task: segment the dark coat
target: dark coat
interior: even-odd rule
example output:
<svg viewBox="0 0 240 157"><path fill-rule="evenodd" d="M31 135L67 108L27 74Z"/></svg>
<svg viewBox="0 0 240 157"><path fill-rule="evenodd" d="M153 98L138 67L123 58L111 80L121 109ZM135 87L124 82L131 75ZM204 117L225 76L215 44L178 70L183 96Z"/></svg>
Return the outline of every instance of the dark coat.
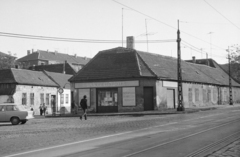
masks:
<svg viewBox="0 0 240 157"><path fill-rule="evenodd" d="M83 99L85 98L81 99L80 105L82 109L87 109L87 99Z"/></svg>

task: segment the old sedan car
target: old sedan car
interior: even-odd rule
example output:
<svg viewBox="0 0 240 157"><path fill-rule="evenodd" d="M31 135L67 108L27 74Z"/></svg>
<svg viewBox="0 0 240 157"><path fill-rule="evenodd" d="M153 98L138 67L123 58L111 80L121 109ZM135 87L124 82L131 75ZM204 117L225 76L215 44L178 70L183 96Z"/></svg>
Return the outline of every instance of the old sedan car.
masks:
<svg viewBox="0 0 240 157"><path fill-rule="evenodd" d="M0 106L0 122L10 122L14 125L18 125L19 123L24 124L28 121L27 120L34 118L33 113L33 111L29 111L26 109L21 105L16 104L12 103L1 103Z"/></svg>

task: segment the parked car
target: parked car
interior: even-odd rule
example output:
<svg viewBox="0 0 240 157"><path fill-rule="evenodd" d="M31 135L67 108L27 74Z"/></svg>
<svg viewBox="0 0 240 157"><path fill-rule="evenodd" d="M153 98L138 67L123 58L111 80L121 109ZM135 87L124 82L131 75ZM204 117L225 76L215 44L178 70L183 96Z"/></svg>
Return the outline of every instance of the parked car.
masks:
<svg viewBox="0 0 240 157"><path fill-rule="evenodd" d="M0 122L11 122L13 126L14 125L18 125L19 123L24 124L30 119L32 119L34 118L33 113L33 111L29 111L22 105L17 104L13 103L1 103L0 106Z"/></svg>

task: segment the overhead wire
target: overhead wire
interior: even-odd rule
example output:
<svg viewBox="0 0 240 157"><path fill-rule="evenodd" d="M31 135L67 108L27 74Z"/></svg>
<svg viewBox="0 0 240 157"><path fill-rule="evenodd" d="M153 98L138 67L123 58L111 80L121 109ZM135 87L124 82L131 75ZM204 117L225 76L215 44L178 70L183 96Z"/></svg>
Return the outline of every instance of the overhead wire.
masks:
<svg viewBox="0 0 240 157"><path fill-rule="evenodd" d="M77 42L94 43L120 43L123 41L119 40L109 40L91 39L86 39L68 38L52 37L44 36L30 35L22 34L8 33L4 32L0 32L0 36L10 37L19 38L30 39L41 40L58 41L73 42ZM161 43L170 42L174 42L177 40L175 39L168 39L166 40L150 40L147 42L154 43ZM148 41L142 40L137 40L134 42L139 43L145 43Z"/></svg>
<svg viewBox="0 0 240 157"><path fill-rule="evenodd" d="M149 18L158 22L171 28L177 30L177 28L170 25L166 23L155 18L148 15L133 8L126 5L115 0L111 0L123 6L136 12ZM188 35L201 41L206 43L210 44L210 43L193 35L190 34L184 31L180 31L183 33ZM222 48L214 44L212 44L213 46L223 49L225 48Z"/></svg>
<svg viewBox="0 0 240 157"><path fill-rule="evenodd" d="M182 45L186 46L190 48L193 48L191 49L197 52L202 53L203 52L208 54L208 52L203 50L204 49L198 48L195 46L194 46L191 44L185 41L182 41L184 42L180 44L184 44ZM226 58L226 56L219 55L215 54L212 55L215 56L219 58Z"/></svg>
<svg viewBox="0 0 240 157"><path fill-rule="evenodd" d="M234 26L240 30L240 27L239 27L232 22L225 16L215 8L209 3L205 0L203 1L206 3L214 10L218 13L229 22Z"/></svg>

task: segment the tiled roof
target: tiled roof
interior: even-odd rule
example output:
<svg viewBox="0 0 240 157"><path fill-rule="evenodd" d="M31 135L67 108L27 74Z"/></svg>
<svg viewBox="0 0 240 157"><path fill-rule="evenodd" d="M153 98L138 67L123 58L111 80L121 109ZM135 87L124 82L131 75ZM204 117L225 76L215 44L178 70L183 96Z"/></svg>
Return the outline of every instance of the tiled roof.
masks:
<svg viewBox="0 0 240 157"><path fill-rule="evenodd" d="M43 65L34 66L29 67L29 70L41 71L45 70L46 71L59 73L63 73L64 62L63 64L59 64ZM68 64L70 63L66 63L65 66L65 74L68 74L73 75L77 73L77 71L75 71L75 69L70 65Z"/></svg>
<svg viewBox="0 0 240 157"><path fill-rule="evenodd" d="M61 53L55 52L51 52L38 50L38 51L32 53L17 60L19 62L24 62L32 60L47 60L63 62L67 61L68 63L72 63L84 65L88 63L90 59L90 58L75 56Z"/></svg>
<svg viewBox="0 0 240 157"><path fill-rule="evenodd" d="M95 80L114 79L119 79L123 78L130 79L128 78L150 77L159 78L163 80L168 80L177 81L177 59L175 58L145 52L137 51L136 50L119 47L109 50L101 51L81 70L72 78L69 80L75 82L82 82ZM182 69L182 78L184 82L203 83L217 85L228 85L228 74L223 71L215 61L212 61L213 67L192 63L181 61ZM233 86L240 86L240 85L233 80Z"/></svg>
<svg viewBox="0 0 240 157"><path fill-rule="evenodd" d="M70 89L70 84L68 80L74 75L70 75L59 73L49 72L45 71L46 75L47 75L55 82L63 88Z"/></svg>
<svg viewBox="0 0 240 157"><path fill-rule="evenodd" d="M42 72L36 71L27 70L21 69L12 69L14 68L10 69L0 70L0 83L13 83L27 85L33 85L44 86L48 86L57 87L58 85L54 82L47 76Z"/></svg>
<svg viewBox="0 0 240 157"><path fill-rule="evenodd" d="M97 80L102 79L100 80L110 79L133 78L140 77L142 76L140 70L141 67L143 70L143 75L149 76L153 76L155 75L151 74L142 61L138 62L138 57L135 50L118 47L119 48L116 48L104 51L100 51L92 60L79 71L77 75L75 75L73 79L76 80L83 80L88 81L93 80Z"/></svg>
<svg viewBox="0 0 240 157"><path fill-rule="evenodd" d="M8 57L17 58L15 57L10 55L2 52L0 52L0 57L3 56L10 56Z"/></svg>

